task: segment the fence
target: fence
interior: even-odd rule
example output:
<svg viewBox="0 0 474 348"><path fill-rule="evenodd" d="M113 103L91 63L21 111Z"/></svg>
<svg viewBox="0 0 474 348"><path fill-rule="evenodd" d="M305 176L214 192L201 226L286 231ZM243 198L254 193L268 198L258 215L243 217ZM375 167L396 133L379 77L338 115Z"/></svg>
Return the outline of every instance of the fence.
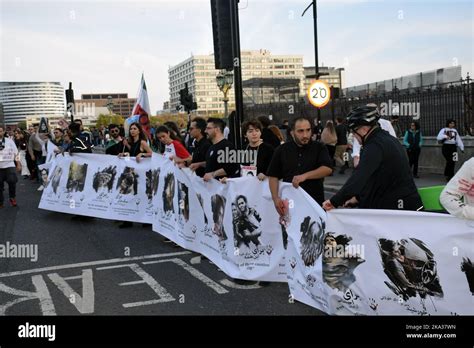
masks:
<svg viewBox="0 0 474 348"><path fill-rule="evenodd" d="M417 120L420 124L423 134L427 136L436 136L441 128L445 127L446 120L452 117L456 122L456 127L462 136L474 135L474 115L473 111L474 99L474 81L468 77L460 81L432 86L426 86L401 90L395 89L391 92L369 95L362 97L347 98L343 97L333 100L321 110L321 120L324 124L326 120L333 120L339 116L346 116L352 108L370 103L377 104L383 115L390 116L398 114L401 128L403 130L408 128L413 119ZM299 103L284 103L247 105L244 110L244 118L248 119L264 115L272 115L273 121L277 124L282 123L284 119L290 120L296 116L303 115L313 119L317 117L317 109L302 99Z"/></svg>

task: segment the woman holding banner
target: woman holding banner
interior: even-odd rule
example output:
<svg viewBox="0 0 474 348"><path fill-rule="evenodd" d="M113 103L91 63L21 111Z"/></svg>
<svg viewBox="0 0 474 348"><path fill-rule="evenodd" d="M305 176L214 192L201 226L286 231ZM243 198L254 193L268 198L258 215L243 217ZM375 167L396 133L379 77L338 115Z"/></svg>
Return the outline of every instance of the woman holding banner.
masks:
<svg viewBox="0 0 474 348"><path fill-rule="evenodd" d="M164 156L170 159L175 161L176 163L180 163L193 160L191 156L184 146L174 135L167 126L163 126L158 127L155 132L155 136L165 147L164 152Z"/></svg>
<svg viewBox="0 0 474 348"><path fill-rule="evenodd" d="M129 136L130 137L123 139L123 148L122 153L119 154L119 157L135 157L138 164L142 158L151 157L153 152L147 142L147 138L140 124L135 122L130 125L129 130ZM133 223L129 221L124 221L118 228L128 228L133 226Z"/></svg>
<svg viewBox="0 0 474 348"><path fill-rule="evenodd" d="M119 154L119 157L127 157L125 156L135 157L137 162L140 162L141 158L148 157L152 157L152 151L149 145L148 145L146 136L139 123L135 123L130 124L129 133L129 137L123 140L123 148L122 153Z"/></svg>

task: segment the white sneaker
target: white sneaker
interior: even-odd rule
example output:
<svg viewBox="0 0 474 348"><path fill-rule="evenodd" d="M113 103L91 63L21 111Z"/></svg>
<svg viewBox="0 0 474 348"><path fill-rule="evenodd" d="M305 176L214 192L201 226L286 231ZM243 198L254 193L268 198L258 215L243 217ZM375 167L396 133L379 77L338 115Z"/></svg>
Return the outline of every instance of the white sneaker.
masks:
<svg viewBox="0 0 474 348"><path fill-rule="evenodd" d="M42 185L36 190L39 191L43 191L44 190L44 186Z"/></svg>

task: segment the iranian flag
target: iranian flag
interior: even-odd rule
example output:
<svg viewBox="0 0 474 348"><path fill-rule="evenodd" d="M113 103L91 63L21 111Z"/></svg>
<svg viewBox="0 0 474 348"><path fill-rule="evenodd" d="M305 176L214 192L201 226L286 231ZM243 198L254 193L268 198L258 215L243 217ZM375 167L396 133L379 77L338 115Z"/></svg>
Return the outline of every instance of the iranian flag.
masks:
<svg viewBox="0 0 474 348"><path fill-rule="evenodd" d="M148 95L144 75L142 74L137 100L134 106L132 111L132 115L125 120L125 128L126 134L128 134L128 130L131 124L135 122L139 123L145 133L149 139L151 139L150 128L150 121L149 117L151 113L150 110Z"/></svg>

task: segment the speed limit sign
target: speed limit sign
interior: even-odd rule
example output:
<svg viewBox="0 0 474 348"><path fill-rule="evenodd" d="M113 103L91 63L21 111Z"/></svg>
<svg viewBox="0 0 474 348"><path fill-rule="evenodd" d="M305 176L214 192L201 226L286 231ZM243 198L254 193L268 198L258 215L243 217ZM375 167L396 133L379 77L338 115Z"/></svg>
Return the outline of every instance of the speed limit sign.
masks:
<svg viewBox="0 0 474 348"><path fill-rule="evenodd" d="M315 80L311 85L308 90L308 99L312 105L318 108L322 108L329 102L330 98L330 88L326 82L322 80Z"/></svg>

